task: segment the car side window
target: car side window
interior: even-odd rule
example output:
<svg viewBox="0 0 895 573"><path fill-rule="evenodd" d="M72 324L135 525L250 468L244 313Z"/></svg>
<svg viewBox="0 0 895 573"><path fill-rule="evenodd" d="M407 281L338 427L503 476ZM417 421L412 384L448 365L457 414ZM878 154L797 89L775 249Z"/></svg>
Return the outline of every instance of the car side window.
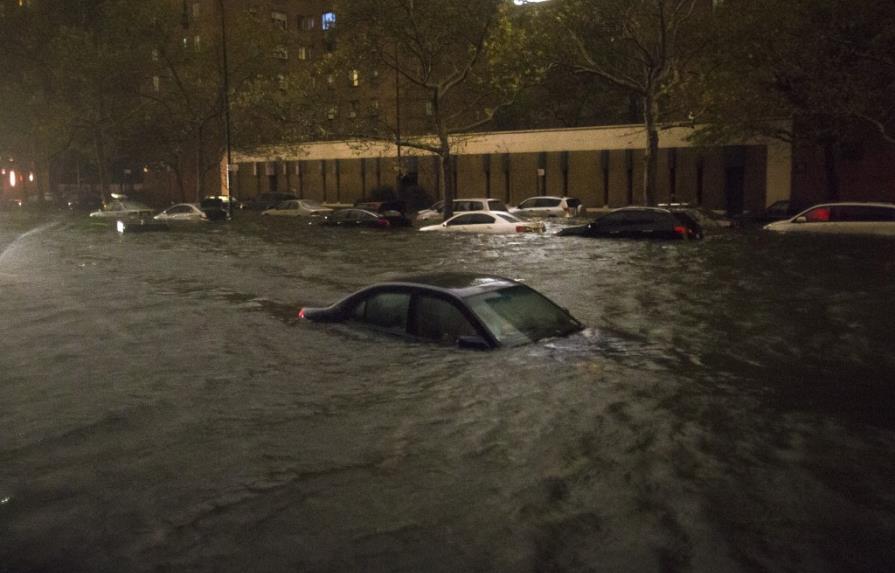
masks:
<svg viewBox="0 0 895 573"><path fill-rule="evenodd" d="M364 308L362 312L363 318L355 317L355 318L373 326L396 332L406 332L408 312L410 303L410 293L383 292L370 296L363 304Z"/></svg>
<svg viewBox="0 0 895 573"><path fill-rule="evenodd" d="M895 220L895 209L882 207L868 206L840 206L833 208L830 219L834 221L861 222L870 222L891 221Z"/></svg>
<svg viewBox="0 0 895 573"><path fill-rule="evenodd" d="M508 210L506 206L502 201L498 200L492 200L488 200L489 210L496 211L506 211Z"/></svg>
<svg viewBox="0 0 895 573"><path fill-rule="evenodd" d="M809 211L804 215L805 219L809 222L828 222L830 219L831 212L829 207L819 207Z"/></svg>
<svg viewBox="0 0 895 573"><path fill-rule="evenodd" d="M463 225L472 224L474 221L475 215L463 215L454 218L448 221L447 224L448 226Z"/></svg>
<svg viewBox="0 0 895 573"><path fill-rule="evenodd" d="M414 334L419 337L429 340L453 344L462 336L472 336L477 335L476 329L454 303L444 299L428 295L418 295L414 302L413 318L412 322Z"/></svg>
<svg viewBox="0 0 895 573"><path fill-rule="evenodd" d="M519 204L519 208L522 209L534 207L536 206L536 200L534 199L528 199Z"/></svg>

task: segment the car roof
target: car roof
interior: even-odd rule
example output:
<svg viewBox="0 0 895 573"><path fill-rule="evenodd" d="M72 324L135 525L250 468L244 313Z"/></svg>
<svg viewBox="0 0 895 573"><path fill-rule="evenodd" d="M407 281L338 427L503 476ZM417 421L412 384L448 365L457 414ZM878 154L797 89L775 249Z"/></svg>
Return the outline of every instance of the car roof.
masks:
<svg viewBox="0 0 895 573"><path fill-rule="evenodd" d="M479 273L465 272L441 272L406 276L374 285L374 287L385 286L403 286L424 287L434 290L443 291L462 298L513 286L518 285L517 281L499 276Z"/></svg>
<svg viewBox="0 0 895 573"><path fill-rule="evenodd" d="M851 201L847 202L836 202L820 203L804 209L804 211L818 207L827 207L850 206L863 206L878 207L895 208L895 203L887 202L864 202Z"/></svg>

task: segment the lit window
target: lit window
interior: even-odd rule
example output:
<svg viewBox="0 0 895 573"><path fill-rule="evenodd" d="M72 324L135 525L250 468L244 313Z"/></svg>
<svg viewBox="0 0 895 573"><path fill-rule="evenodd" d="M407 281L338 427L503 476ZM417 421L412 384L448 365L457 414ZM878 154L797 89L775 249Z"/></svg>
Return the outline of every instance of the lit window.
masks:
<svg viewBox="0 0 895 573"><path fill-rule="evenodd" d="M286 77L282 74L278 74L277 77L277 81L279 89L283 90L287 90L288 84Z"/></svg>
<svg viewBox="0 0 895 573"><path fill-rule="evenodd" d="M286 14L278 11L272 11L271 14L271 18L273 25L280 29L284 31L287 30L288 19Z"/></svg>
<svg viewBox="0 0 895 573"><path fill-rule="evenodd" d="M158 76L153 76L152 80L155 93L160 91L160 77Z"/></svg>
<svg viewBox="0 0 895 573"><path fill-rule="evenodd" d="M359 87L359 72L356 68L349 71L349 80L352 87Z"/></svg>
<svg viewBox="0 0 895 573"><path fill-rule="evenodd" d="M324 12L322 16L322 29L326 30L330 30L335 26L336 20L336 16L334 12Z"/></svg>
<svg viewBox="0 0 895 573"><path fill-rule="evenodd" d="M333 75L332 74L328 74L326 77L326 81L328 85L333 85L335 80Z"/></svg>
<svg viewBox="0 0 895 573"><path fill-rule="evenodd" d="M198 51L201 49L201 38L199 35L195 35L193 41L195 50Z"/></svg>
<svg viewBox="0 0 895 573"><path fill-rule="evenodd" d="M298 60L311 60L311 48L306 46L300 46L298 49Z"/></svg>
<svg viewBox="0 0 895 573"><path fill-rule="evenodd" d="M158 62L159 60L159 52L157 49L153 49L151 54L153 63L154 62Z"/></svg>

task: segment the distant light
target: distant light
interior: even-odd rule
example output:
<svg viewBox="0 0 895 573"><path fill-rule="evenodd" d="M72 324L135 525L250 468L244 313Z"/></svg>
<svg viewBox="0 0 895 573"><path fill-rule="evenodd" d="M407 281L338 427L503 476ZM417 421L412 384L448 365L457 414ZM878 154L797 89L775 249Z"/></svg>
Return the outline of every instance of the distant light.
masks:
<svg viewBox="0 0 895 573"><path fill-rule="evenodd" d="M126 228L125 224L122 220L118 220L116 223L116 228L119 233L124 233Z"/></svg>
<svg viewBox="0 0 895 573"><path fill-rule="evenodd" d="M10 185L11 187L15 187L17 183L17 179L16 174L14 170L10 170L9 175L9 179Z"/></svg>
<svg viewBox="0 0 895 573"><path fill-rule="evenodd" d="M34 180L34 175L32 171L28 176L28 180L29 182L33 182Z"/></svg>

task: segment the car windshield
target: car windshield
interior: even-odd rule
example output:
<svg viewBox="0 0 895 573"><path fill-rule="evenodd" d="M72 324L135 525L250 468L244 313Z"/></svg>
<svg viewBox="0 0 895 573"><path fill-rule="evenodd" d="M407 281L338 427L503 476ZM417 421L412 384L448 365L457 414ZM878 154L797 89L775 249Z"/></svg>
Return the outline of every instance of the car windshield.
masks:
<svg viewBox="0 0 895 573"><path fill-rule="evenodd" d="M549 337L564 336L581 329L582 325L565 311L545 297L524 285L518 285L502 289L472 296L465 299L469 307L489 329L501 345L516 346Z"/></svg>

